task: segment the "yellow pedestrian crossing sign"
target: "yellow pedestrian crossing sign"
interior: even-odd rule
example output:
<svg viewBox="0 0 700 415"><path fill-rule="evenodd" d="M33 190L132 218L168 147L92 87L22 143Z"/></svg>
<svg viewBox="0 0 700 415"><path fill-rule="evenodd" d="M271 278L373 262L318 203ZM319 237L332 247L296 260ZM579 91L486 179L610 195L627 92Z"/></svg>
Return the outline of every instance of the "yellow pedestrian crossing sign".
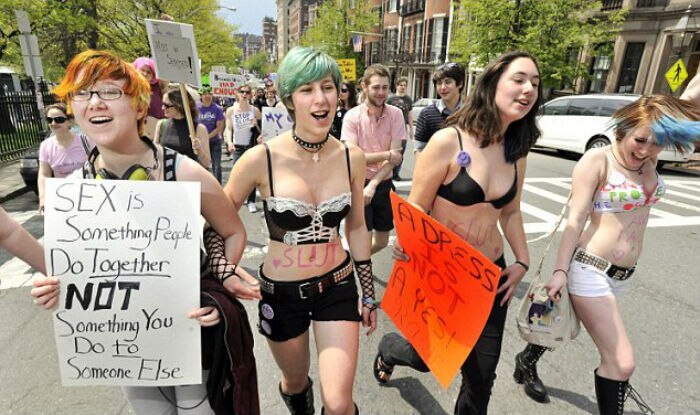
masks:
<svg viewBox="0 0 700 415"><path fill-rule="evenodd" d="M678 61L674 63L672 67L666 72L665 77L668 82L672 92L675 92L678 87L683 83L688 76L685 66L682 59L678 59Z"/></svg>

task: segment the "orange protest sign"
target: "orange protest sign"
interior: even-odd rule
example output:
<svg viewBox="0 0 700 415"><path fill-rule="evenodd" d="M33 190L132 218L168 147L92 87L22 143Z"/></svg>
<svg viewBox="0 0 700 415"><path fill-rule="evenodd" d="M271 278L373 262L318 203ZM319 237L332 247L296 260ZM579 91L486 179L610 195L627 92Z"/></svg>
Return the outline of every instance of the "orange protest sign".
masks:
<svg viewBox="0 0 700 415"><path fill-rule="evenodd" d="M400 331L414 347L443 387L447 388L472 349L484 327L492 306L501 272L499 267L457 235L392 192L391 199L394 221L399 242L409 257L410 261L396 261L386 290L380 305Z"/></svg>

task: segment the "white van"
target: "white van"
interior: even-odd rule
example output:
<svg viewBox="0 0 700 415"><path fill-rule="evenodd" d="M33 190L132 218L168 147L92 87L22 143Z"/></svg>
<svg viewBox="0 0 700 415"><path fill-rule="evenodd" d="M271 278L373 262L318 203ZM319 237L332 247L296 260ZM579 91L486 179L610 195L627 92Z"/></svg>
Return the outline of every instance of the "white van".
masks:
<svg viewBox="0 0 700 415"><path fill-rule="evenodd" d="M535 146L582 154L590 148L603 147L614 141L614 135L609 123L612 115L616 110L638 99L640 95L614 94L590 94L561 97L549 101L542 106L538 118L538 125L541 131L541 136ZM672 149L665 149L658 155L659 165L668 162L687 162L691 153L681 154Z"/></svg>

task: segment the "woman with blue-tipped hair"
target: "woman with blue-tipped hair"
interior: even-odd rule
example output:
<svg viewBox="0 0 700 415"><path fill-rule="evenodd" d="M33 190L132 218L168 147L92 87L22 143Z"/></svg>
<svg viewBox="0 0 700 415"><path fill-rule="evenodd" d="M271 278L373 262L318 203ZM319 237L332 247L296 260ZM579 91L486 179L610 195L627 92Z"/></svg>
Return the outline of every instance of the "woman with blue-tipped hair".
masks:
<svg viewBox="0 0 700 415"><path fill-rule="evenodd" d="M308 375L310 366L309 327L313 327L318 359L324 414L357 414L352 393L359 346L359 323L368 328L368 335L375 330L377 317L370 259L370 239L365 225L363 191L365 176L365 158L363 152L354 145L329 138L338 100L338 92L342 79L337 63L329 56L312 48L297 47L289 52L278 69L279 96L295 122L291 130L249 150L235 164L224 190L236 207L240 208L249 193L257 187L263 198L264 215L270 238L267 254L258 272L262 297L259 303L259 331L264 336L282 373L279 389L285 403L292 414L314 414L312 382ZM339 229L344 218L349 252L343 250ZM361 303L353 276L357 272L362 294Z"/></svg>
<svg viewBox="0 0 700 415"><path fill-rule="evenodd" d="M600 357L600 365L594 370L595 390L600 414L622 414L626 397L633 391L629 383L635 364L632 346L626 332L616 298L626 293L640 270L635 267L641 252L650 211L664 196L666 185L656 170L657 156L664 147L672 147L681 152L688 152L692 143L700 138L700 108L690 102L665 95L649 95L627 105L613 114L612 121L616 141L611 145L586 152L575 166L572 178L572 196L568 220L562 235L551 278L547 285L550 298L557 302L562 286L567 285L575 311L596 344ZM516 356L515 379L524 384L528 395L541 402L546 400L546 390L537 375L536 362L545 350L542 346L528 344L525 350ZM631 394L641 404L637 394Z"/></svg>

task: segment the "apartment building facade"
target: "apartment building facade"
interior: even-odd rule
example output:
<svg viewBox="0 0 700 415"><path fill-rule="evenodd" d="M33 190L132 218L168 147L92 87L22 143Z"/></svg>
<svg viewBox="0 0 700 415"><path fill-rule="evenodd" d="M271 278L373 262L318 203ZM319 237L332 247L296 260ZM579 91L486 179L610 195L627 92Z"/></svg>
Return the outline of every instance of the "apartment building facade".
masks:
<svg viewBox="0 0 700 415"><path fill-rule="evenodd" d="M263 30L263 47L266 52L268 62L277 62L277 21L271 17L267 16L263 18L262 24Z"/></svg>
<svg viewBox="0 0 700 415"><path fill-rule="evenodd" d="M601 13L627 7L628 12L620 33L612 43L612 48L602 48L597 44L580 53L580 58L587 64L590 79L580 79L573 88L574 93L604 92L609 93L628 93L643 94L672 92L664 75L679 58L683 60L688 72L688 80L697 72L700 56L700 0L603 0ZM686 80L674 94L678 95L686 88ZM611 53L598 53L610 49Z"/></svg>

